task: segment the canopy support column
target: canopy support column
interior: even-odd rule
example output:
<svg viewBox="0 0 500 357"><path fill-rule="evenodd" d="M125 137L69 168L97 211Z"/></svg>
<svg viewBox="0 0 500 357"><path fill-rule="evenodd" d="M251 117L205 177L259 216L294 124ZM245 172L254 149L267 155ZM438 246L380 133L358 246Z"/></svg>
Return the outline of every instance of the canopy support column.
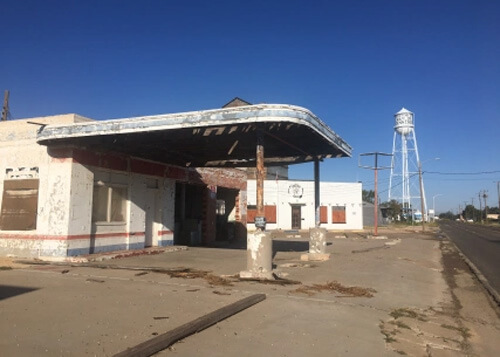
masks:
<svg viewBox="0 0 500 357"><path fill-rule="evenodd" d="M319 168L320 170L319 160L315 158L314 165L314 190L315 194L314 198L315 210L315 228L319 228L320 226L320 175Z"/></svg>
<svg viewBox="0 0 500 357"><path fill-rule="evenodd" d="M328 260L330 255L326 253L326 236L327 232L326 229L320 227L321 222L320 215L320 161L318 157L314 161L314 196L315 218L315 228L310 228L309 253L301 255L301 260L312 260L319 261Z"/></svg>
<svg viewBox="0 0 500 357"><path fill-rule="evenodd" d="M256 203L257 213L255 219L255 232L247 232L247 270L240 272L240 278L259 279L273 279L272 270L272 241L270 233L265 231L266 223L264 204L264 181L266 175L264 161L264 143L263 132L257 129L256 162Z"/></svg>

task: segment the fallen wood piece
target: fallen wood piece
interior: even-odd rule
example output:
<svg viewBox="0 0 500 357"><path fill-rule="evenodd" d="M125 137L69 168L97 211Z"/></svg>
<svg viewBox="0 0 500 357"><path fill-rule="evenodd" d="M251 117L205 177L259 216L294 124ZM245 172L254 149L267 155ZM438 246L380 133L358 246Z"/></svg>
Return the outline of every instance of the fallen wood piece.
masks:
<svg viewBox="0 0 500 357"><path fill-rule="evenodd" d="M190 335L201 331L224 319L233 315L249 307L262 301L266 298L266 294L256 294L240 300L187 323L167 332L114 355L114 357L147 357L167 348L174 343Z"/></svg>

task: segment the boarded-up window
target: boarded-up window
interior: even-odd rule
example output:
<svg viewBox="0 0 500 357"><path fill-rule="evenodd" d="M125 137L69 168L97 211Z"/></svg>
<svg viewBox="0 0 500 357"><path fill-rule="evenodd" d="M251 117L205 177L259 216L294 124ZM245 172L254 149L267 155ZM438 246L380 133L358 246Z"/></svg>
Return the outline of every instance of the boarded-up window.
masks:
<svg viewBox="0 0 500 357"><path fill-rule="evenodd" d="M320 223L328 223L328 219L327 214L328 207L326 206L320 206Z"/></svg>
<svg viewBox="0 0 500 357"><path fill-rule="evenodd" d="M346 210L345 206L332 206L332 223L337 224L342 223L346 223Z"/></svg>
<svg viewBox="0 0 500 357"><path fill-rule="evenodd" d="M98 185L94 187L92 222L104 222L108 223L115 222L119 223L121 222L125 222L126 213L127 189L128 188L124 187Z"/></svg>
<svg viewBox="0 0 500 357"><path fill-rule="evenodd" d="M264 208L264 213L266 220L267 223L276 223L276 206L274 205L265 205ZM247 222L249 223L253 223L255 222L255 218L257 214L257 210L255 205L251 205L247 206Z"/></svg>
<svg viewBox="0 0 500 357"><path fill-rule="evenodd" d="M267 223L276 223L276 206L274 205L265 205L264 208L266 220Z"/></svg>
<svg viewBox="0 0 500 357"><path fill-rule="evenodd" d="M39 179L17 179L15 180L5 180L0 220L0 229L5 230L36 230L37 215L38 197Z"/></svg>
<svg viewBox="0 0 500 357"><path fill-rule="evenodd" d="M253 223L255 222L256 212L257 214L256 206L254 205L248 205L247 208L247 222L249 223Z"/></svg>

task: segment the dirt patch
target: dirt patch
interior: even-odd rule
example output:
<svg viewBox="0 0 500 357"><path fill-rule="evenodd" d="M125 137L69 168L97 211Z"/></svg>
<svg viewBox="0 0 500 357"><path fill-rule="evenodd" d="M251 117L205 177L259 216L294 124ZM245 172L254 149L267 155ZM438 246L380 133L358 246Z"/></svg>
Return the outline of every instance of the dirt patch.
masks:
<svg viewBox="0 0 500 357"><path fill-rule="evenodd" d="M461 314L462 304L456 293L459 288L457 284L457 277L460 272L469 272L468 267L455 248L447 239L443 238L440 241L440 248L442 255L443 276L450 290L450 301L445 304L424 309L418 309L411 307L403 307L392 310L389 314L390 318L380 323L380 330L388 347L394 351L400 354L430 356L443 355L466 356L475 355L470 343L473 333L464 323L464 319Z"/></svg>
<svg viewBox="0 0 500 357"><path fill-rule="evenodd" d="M408 355L435 356L440 355L469 356L468 343L469 331L457 324L454 317L431 308L424 310L404 307L396 309L388 313L392 318L380 322L379 327L381 332L388 347L399 354Z"/></svg>
<svg viewBox="0 0 500 357"><path fill-rule="evenodd" d="M374 297L373 293L377 291L371 288L366 288L354 286L345 286L335 281L325 283L323 284L303 285L296 289L291 292L305 294L309 296L313 296L317 293L325 291L338 293L342 294L342 297Z"/></svg>
<svg viewBox="0 0 500 357"><path fill-rule="evenodd" d="M16 268L21 268L26 267L26 265L15 261L15 259L7 257L0 257L0 270L10 270Z"/></svg>

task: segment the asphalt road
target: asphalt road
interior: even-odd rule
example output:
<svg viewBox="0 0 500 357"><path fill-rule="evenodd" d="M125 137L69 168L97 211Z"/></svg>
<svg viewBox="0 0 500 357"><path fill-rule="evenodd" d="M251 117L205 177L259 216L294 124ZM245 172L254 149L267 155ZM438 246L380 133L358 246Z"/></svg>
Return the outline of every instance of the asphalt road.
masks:
<svg viewBox="0 0 500 357"><path fill-rule="evenodd" d="M492 288L496 290L497 294L500 294L500 227L494 227L462 222L450 221L441 221L439 224L441 229L459 248L462 252L481 272L488 281Z"/></svg>

